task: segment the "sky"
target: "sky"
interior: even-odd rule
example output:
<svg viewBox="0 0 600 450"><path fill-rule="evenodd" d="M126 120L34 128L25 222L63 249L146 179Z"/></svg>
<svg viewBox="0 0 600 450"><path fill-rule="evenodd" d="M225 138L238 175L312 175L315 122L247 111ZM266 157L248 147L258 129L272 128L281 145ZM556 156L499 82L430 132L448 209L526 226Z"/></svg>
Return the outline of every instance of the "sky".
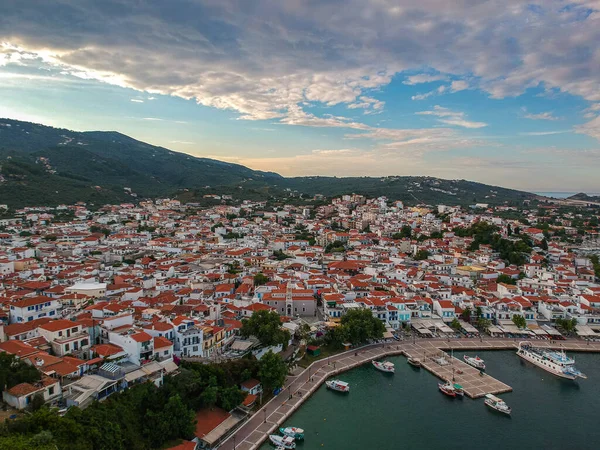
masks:
<svg viewBox="0 0 600 450"><path fill-rule="evenodd" d="M26 120L74 130L115 130L147 142L194 155L219 159L290 176L319 175L353 176L421 175L470 180L531 191L600 192L600 0L563 1L387 0L100 0L4 0L0 23L0 117Z"/></svg>

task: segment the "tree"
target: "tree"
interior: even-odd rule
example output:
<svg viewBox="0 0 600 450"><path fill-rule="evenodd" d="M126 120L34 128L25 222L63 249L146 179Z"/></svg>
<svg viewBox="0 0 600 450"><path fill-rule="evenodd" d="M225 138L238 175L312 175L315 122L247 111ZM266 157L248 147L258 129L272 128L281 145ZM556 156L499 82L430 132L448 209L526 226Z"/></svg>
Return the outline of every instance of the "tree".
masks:
<svg viewBox="0 0 600 450"><path fill-rule="evenodd" d="M526 322L525 318L521 315L513 315L512 320L512 321L517 327L521 329L525 329L527 325Z"/></svg>
<svg viewBox="0 0 600 450"><path fill-rule="evenodd" d="M471 309L470 307L466 307L461 314L461 317L465 322L470 323L472 310Z"/></svg>
<svg viewBox="0 0 600 450"><path fill-rule="evenodd" d="M429 251L425 250L426 249L421 249L415 254L414 259L418 261L427 259L430 255Z"/></svg>
<svg viewBox="0 0 600 450"><path fill-rule="evenodd" d="M508 275L504 274L500 274L497 279L497 283L502 283L506 284L515 285L517 281Z"/></svg>
<svg viewBox="0 0 600 450"><path fill-rule="evenodd" d="M233 409L241 403L245 398L247 394L239 389L237 386L232 386L220 389L219 394L219 398L218 403L220 407L227 411L229 411Z"/></svg>
<svg viewBox="0 0 600 450"><path fill-rule="evenodd" d="M454 318L450 324L450 327L457 331L461 329L461 325L457 318Z"/></svg>
<svg viewBox="0 0 600 450"><path fill-rule="evenodd" d="M288 373L287 366L279 354L275 354L271 350L260 358L258 377L266 391L269 391L282 386Z"/></svg>
<svg viewBox="0 0 600 450"><path fill-rule="evenodd" d="M381 339L385 331L385 327L381 320L375 318L370 309L350 309L342 318L339 332L341 336L346 337L352 344L356 345L361 344L369 340L377 339Z"/></svg>
<svg viewBox="0 0 600 450"><path fill-rule="evenodd" d="M569 320L570 319L565 319L560 318L556 319L555 324L558 328L562 329L565 334L570 335L576 332L577 320L578 319L573 318Z"/></svg>
<svg viewBox="0 0 600 450"><path fill-rule="evenodd" d="M540 246L543 249L541 250L547 251L548 249L548 243L546 238L545 238L543 239L542 240Z"/></svg>
<svg viewBox="0 0 600 450"><path fill-rule="evenodd" d="M253 313L250 318L242 320L242 327L240 331L243 337L254 336L259 339L261 345L266 346L278 345L281 344L285 346L289 341L290 337L290 333L281 327L281 319L278 313L270 310L261 310Z"/></svg>
<svg viewBox="0 0 600 450"><path fill-rule="evenodd" d="M477 323L478 328L484 331L487 331L491 325L492 324L490 320L482 317L479 317Z"/></svg>
<svg viewBox="0 0 600 450"><path fill-rule="evenodd" d="M273 253L273 255L277 261L282 261L291 257L290 256L286 254L281 250L275 250Z"/></svg>
<svg viewBox="0 0 600 450"><path fill-rule="evenodd" d="M254 286L258 286L266 284L268 281L269 280L267 276L265 276L261 271L254 276Z"/></svg>
<svg viewBox="0 0 600 450"><path fill-rule="evenodd" d="M392 234L392 239L397 240L401 239L408 238L410 239L412 235L412 228L408 225L403 225L400 231L400 232Z"/></svg>
<svg viewBox="0 0 600 450"><path fill-rule="evenodd" d="M5 352L1 352L0 355L0 390L8 389L18 384L26 382L28 383L32 383L40 379L40 372L33 366L27 364L16 357Z"/></svg>
<svg viewBox="0 0 600 450"><path fill-rule="evenodd" d="M31 411L36 411L43 407L45 403L44 396L40 393L36 393L31 400L27 408Z"/></svg>

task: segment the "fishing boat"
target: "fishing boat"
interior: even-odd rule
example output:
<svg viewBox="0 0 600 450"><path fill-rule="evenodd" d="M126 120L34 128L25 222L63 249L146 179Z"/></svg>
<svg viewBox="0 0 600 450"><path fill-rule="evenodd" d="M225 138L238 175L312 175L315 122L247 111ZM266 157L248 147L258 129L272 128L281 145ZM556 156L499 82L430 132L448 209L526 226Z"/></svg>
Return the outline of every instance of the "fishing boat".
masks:
<svg viewBox="0 0 600 450"><path fill-rule="evenodd" d="M439 390L447 396L455 398L457 394L455 389L452 383L447 382L445 383L438 383Z"/></svg>
<svg viewBox="0 0 600 450"><path fill-rule="evenodd" d="M345 382L340 380L334 379L335 380L330 380L326 381L326 387L332 390L345 393L349 392L350 388L349 384Z"/></svg>
<svg viewBox="0 0 600 450"><path fill-rule="evenodd" d="M420 368L422 364L421 365L421 360L418 358L408 357L407 362L411 365L415 367Z"/></svg>
<svg viewBox="0 0 600 450"><path fill-rule="evenodd" d="M484 402L487 406L494 410L504 414L511 415L511 408L501 399L497 397L492 394L485 394L486 399Z"/></svg>
<svg viewBox="0 0 600 450"><path fill-rule="evenodd" d="M520 342L518 348L517 355L523 359L530 362L535 365L558 377L573 380L580 378L586 379L588 377L575 367L575 360L566 356L565 351L556 351L536 348L531 346L528 342Z"/></svg>
<svg viewBox="0 0 600 450"><path fill-rule="evenodd" d="M468 364L475 368L482 370L484 370L486 366L485 365L483 360L477 356L473 357L470 357L466 355L464 355L464 361Z"/></svg>
<svg viewBox="0 0 600 450"><path fill-rule="evenodd" d="M284 448L285 449L294 449L296 448L296 444L294 440L294 438L288 436L270 435L269 436L270 441L275 445L275 446Z"/></svg>
<svg viewBox="0 0 600 450"><path fill-rule="evenodd" d="M304 431L302 428L292 427L281 427L279 430L282 435L291 437L295 439L296 440L303 440L304 438Z"/></svg>
<svg viewBox="0 0 600 450"><path fill-rule="evenodd" d="M374 360L373 359L372 364L376 369L377 369L383 372L389 373L393 373L395 372L395 368L394 364L388 361L379 362Z"/></svg>

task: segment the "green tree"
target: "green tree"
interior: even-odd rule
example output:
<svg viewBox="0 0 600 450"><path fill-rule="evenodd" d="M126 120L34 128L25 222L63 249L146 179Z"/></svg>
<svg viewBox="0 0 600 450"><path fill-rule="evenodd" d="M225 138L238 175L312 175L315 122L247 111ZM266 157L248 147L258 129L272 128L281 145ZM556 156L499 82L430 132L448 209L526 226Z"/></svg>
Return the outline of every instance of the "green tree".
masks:
<svg viewBox="0 0 600 450"><path fill-rule="evenodd" d="M0 355L0 390L9 389L18 384L26 382L28 383L32 383L40 379L40 372L34 367L23 362L14 355L11 355L3 351Z"/></svg>
<svg viewBox="0 0 600 450"><path fill-rule="evenodd" d="M487 332L492 323L491 322L490 320L482 317L479 317L477 321L477 326L479 329Z"/></svg>
<svg viewBox="0 0 600 450"><path fill-rule="evenodd" d="M465 322L470 323L472 311L470 307L466 307L461 314L461 317Z"/></svg>
<svg viewBox="0 0 600 450"><path fill-rule="evenodd" d="M513 315L512 320L513 323L520 329L525 329L527 325L526 322L525 318L521 315Z"/></svg>
<svg viewBox="0 0 600 450"><path fill-rule="evenodd" d="M269 280L267 276L266 276L261 272L260 272L255 275L254 276L254 286L258 286L266 284L268 281Z"/></svg>
<svg viewBox="0 0 600 450"><path fill-rule="evenodd" d="M43 407L45 403L44 397L42 393L38 393L33 396L27 408L31 411L36 411Z"/></svg>
<svg viewBox="0 0 600 450"><path fill-rule="evenodd" d="M500 274L497 279L497 283L502 283L506 284L515 285L517 281L508 275L504 274Z"/></svg>
<svg viewBox="0 0 600 450"><path fill-rule="evenodd" d="M430 255L429 251L428 251L424 249L419 249L421 250L418 250L414 257L414 259L418 261L427 259Z"/></svg>
<svg viewBox="0 0 600 450"><path fill-rule="evenodd" d="M456 318L454 318L450 324L450 327L455 330L458 331L461 329L461 325L458 319Z"/></svg>
<svg viewBox="0 0 600 450"><path fill-rule="evenodd" d="M288 372L287 366L279 354L275 354L271 350L260 358L258 377L266 391L270 391L275 388L282 387Z"/></svg>
<svg viewBox="0 0 600 450"><path fill-rule="evenodd" d="M218 403L220 407L227 411L231 410L238 406L245 398L247 394L239 389L237 386L231 386L229 387L220 389Z"/></svg>
<svg viewBox="0 0 600 450"><path fill-rule="evenodd" d="M290 333L281 327L281 318L276 312L268 310L261 310L253 313L252 317L242 320L242 327L240 331L243 337L254 336L259 339L261 345L266 346L278 345L281 344L286 346L290 338Z"/></svg>
<svg viewBox="0 0 600 450"><path fill-rule="evenodd" d="M377 339L381 339L385 331L385 327L381 320L375 318L370 309L350 309L342 318L339 333L348 339L352 344L356 345L364 343L369 340Z"/></svg>

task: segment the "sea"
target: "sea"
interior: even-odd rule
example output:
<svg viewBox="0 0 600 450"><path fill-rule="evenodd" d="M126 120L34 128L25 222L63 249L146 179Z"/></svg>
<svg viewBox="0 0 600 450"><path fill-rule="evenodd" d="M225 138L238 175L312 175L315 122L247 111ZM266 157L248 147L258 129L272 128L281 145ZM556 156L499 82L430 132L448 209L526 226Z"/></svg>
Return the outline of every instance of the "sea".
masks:
<svg viewBox="0 0 600 450"><path fill-rule="evenodd" d="M290 418L284 426L295 426L305 429L305 440L297 444L297 449L374 450L418 449L436 450L515 449L568 449L575 450L600 449L600 354L568 354L576 359L576 366L590 378L574 382L560 379L522 360L512 351L489 351L476 353L485 360L487 373L513 387L513 392L498 395L512 408L512 416L501 415L484 405L484 399L473 400L467 397L454 399L444 396L438 389L439 379L424 369L415 368L407 364L404 357L389 358L396 366L396 374L386 374L378 371L368 364L341 374L339 378L350 383L351 393L343 394L327 390L323 384ZM265 443L260 450L274 449L272 445ZM462 358L463 353L455 353L455 357ZM475 357L474 352L465 353Z"/></svg>
<svg viewBox="0 0 600 450"><path fill-rule="evenodd" d="M543 196L550 197L558 199L567 198L574 195L578 193L579 192L535 192L535 194ZM587 193L587 195L592 196L596 196L600 195L600 194L596 193Z"/></svg>

